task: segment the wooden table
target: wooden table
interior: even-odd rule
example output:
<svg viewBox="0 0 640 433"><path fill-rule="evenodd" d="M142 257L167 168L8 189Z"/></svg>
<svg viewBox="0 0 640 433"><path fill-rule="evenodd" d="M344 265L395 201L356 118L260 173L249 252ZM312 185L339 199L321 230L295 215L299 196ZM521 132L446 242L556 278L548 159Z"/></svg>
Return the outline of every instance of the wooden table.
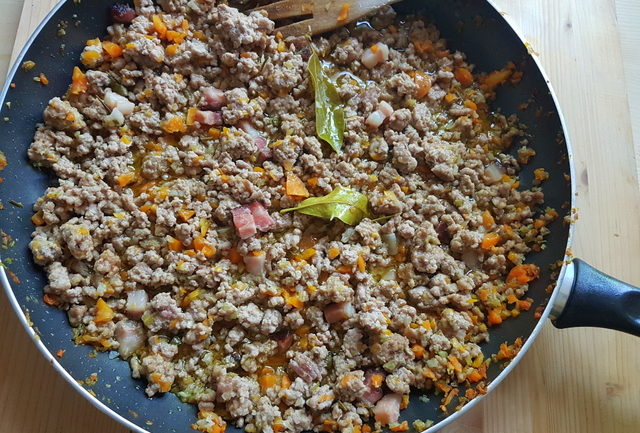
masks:
<svg viewBox="0 0 640 433"><path fill-rule="evenodd" d="M518 27L539 54L557 92L566 118L574 148L579 198L579 215L574 252L604 271L640 286L640 197L638 189L636 156L640 145L640 34L637 26L640 21L640 3L635 0L494 0ZM548 324L525 359L497 390L466 416L443 431L473 433L635 433L640 431L640 339L605 330L579 329L560 331ZM4 295L0 295L0 432L25 433L125 433L126 429L99 412L75 393L40 356L10 310ZM30 33L53 3L48 0L22 0L0 0L0 76L4 76L12 53L16 54ZM634 147L632 128L637 139Z"/></svg>

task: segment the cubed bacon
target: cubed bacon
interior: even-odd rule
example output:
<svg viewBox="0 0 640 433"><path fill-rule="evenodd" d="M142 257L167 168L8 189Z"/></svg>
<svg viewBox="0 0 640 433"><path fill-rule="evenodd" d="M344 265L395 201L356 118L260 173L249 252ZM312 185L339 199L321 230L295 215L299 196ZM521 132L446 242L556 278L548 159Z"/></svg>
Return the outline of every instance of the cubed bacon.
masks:
<svg viewBox="0 0 640 433"><path fill-rule="evenodd" d="M205 87L201 89L202 94L201 103L201 107L213 110L218 110L225 106L227 102L223 91L214 87Z"/></svg>
<svg viewBox="0 0 640 433"><path fill-rule="evenodd" d="M203 125L211 126L216 125L222 125L222 116L221 112L217 111L196 110L195 120Z"/></svg>
<svg viewBox="0 0 640 433"><path fill-rule="evenodd" d="M119 344L118 350L121 357L125 359L129 357L137 350L143 346L145 341L145 333L141 324L130 320L125 319L118 322L115 329L115 337Z"/></svg>
<svg viewBox="0 0 640 433"><path fill-rule="evenodd" d="M311 358L308 354L303 352L296 355L295 358L290 360L289 365L290 369L298 376L308 383L316 381L322 378L322 372L319 366Z"/></svg>
<svg viewBox="0 0 640 433"><path fill-rule="evenodd" d="M275 225L275 222L264 207L263 205L258 202L252 202L248 207L253 217L256 227L261 231L267 231Z"/></svg>
<svg viewBox="0 0 640 433"><path fill-rule="evenodd" d="M282 330L284 331L279 331L271 334L271 338L273 338L277 343L278 347L278 351L282 352L286 352L293 343L294 337L292 333L287 330Z"/></svg>
<svg viewBox="0 0 640 433"><path fill-rule="evenodd" d="M238 234L241 239L246 239L256 234L256 226L252 212L248 208L243 206L244 207L239 207L232 210L232 214L233 222Z"/></svg>
<svg viewBox="0 0 640 433"><path fill-rule="evenodd" d="M386 375L383 370L370 370L365 373L365 377L364 382L368 390L363 394L361 398L366 402L370 404L374 404L383 397L382 385L384 382Z"/></svg>
<svg viewBox="0 0 640 433"><path fill-rule="evenodd" d="M272 155L271 150L268 146L266 138L262 136L260 131L255 128L252 123L247 120L243 120L238 123L238 125L241 129L248 134L254 139L254 142L258 148L258 157L260 162L270 159Z"/></svg>
<svg viewBox="0 0 640 433"><path fill-rule="evenodd" d="M248 272L254 275L260 276L264 275L265 254L261 254L256 256L250 255L244 257L243 260L245 264L246 268Z"/></svg>
<svg viewBox="0 0 640 433"><path fill-rule="evenodd" d="M396 392L392 394L387 394L379 400L373 410L375 416L375 420L383 425L387 425L398 421L402 396Z"/></svg>
<svg viewBox="0 0 640 433"><path fill-rule="evenodd" d="M345 320L350 317L356 312L352 304L347 302L343 302L339 303L331 303L324 307L324 315L327 322L331 324L339 322Z"/></svg>
<svg viewBox="0 0 640 433"><path fill-rule="evenodd" d="M127 293L126 311L127 316L133 319L138 319L142 316L145 311L147 307L148 301L148 295L146 291L142 289L138 289Z"/></svg>
<svg viewBox="0 0 640 433"><path fill-rule="evenodd" d="M270 149L267 144L267 140L263 137L258 137L253 139L258 148L258 160L261 162L268 160L272 157L272 153Z"/></svg>

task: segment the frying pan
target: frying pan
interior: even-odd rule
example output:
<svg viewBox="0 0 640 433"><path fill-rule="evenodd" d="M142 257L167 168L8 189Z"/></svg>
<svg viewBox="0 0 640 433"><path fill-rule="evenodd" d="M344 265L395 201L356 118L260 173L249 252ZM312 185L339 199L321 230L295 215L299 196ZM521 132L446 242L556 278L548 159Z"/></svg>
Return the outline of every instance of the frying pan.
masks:
<svg viewBox="0 0 640 433"><path fill-rule="evenodd" d="M10 272L0 267L0 281L17 315L42 354L65 379L97 408L135 432L185 432L196 417L196 407L181 403L172 393L150 399L144 395L144 382L130 378L129 364L110 353L99 353L94 357L92 347L74 345L65 313L44 304L41 299L46 276L33 261L28 246L32 229L30 220L33 203L55 179L30 165L26 155L36 124L42 121L42 112L50 98L63 94L67 88L71 71L88 39L104 35L110 22L107 11L117 0L96 0L81 3L65 0L56 6L34 33L22 51L11 71L0 96L1 111L0 136L9 164L2 174L4 181L0 189L5 208L0 214L0 226L15 242L14 246L0 251L0 255ZM529 187L533 178L533 167L545 167L551 176L543 186L546 206L554 207L561 216L548 226L552 232L543 250L528 256L528 262L537 264L541 270L541 277L531 285L528 296L534 299L535 308L491 330L491 341L481 346L486 357L497 352L499 344L523 337L525 341L521 351L505 369L494 364L488 369L489 393L509 373L524 355L549 317L558 328L577 326L600 326L640 335L640 291L597 271L584 262L567 256L566 251L571 244L572 228L562 220L570 217L574 201L573 168L570 145L556 99L544 72L516 32L489 1L467 0L407 0L395 6L399 13L415 13L423 15L434 22L451 48L463 51L480 72L501 69L509 61L513 61L524 74L518 86L502 86L491 106L506 114L516 113L527 128L527 138L537 154L532 164L525 166L519 177L524 188ZM467 411L483 397L476 398L459 411L446 416L438 409L439 399L421 400L416 390L400 420L430 419L436 422L429 432L439 429ZM23 60L33 60L49 79L48 86L33 82L34 71L24 71L19 66ZM77 383L96 372L99 379L90 392ZM65 356L59 360L53 354L60 349L65 350ZM524 102L529 102L529 109L521 111L516 108ZM61 26L65 27L65 36L58 36ZM19 283L10 276L14 273Z"/></svg>

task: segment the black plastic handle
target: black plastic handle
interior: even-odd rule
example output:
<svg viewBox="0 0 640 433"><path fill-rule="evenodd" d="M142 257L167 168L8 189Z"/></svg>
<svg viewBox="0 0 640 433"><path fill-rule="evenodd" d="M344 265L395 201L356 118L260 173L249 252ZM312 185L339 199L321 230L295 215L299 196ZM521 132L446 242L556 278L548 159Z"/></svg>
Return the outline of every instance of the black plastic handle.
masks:
<svg viewBox="0 0 640 433"><path fill-rule="evenodd" d="M566 328L583 326L592 327L601 327L626 332L640 337L640 289L627 284L601 272L579 259L574 259L573 263L575 276L572 287L563 309L552 323L558 328Z"/></svg>

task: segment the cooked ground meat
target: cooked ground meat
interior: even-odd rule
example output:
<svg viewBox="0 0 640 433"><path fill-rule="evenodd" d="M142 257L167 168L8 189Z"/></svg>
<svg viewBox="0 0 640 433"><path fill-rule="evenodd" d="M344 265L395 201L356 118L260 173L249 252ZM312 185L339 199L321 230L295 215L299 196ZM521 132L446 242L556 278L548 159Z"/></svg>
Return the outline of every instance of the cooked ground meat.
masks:
<svg viewBox="0 0 640 433"><path fill-rule="evenodd" d="M48 271L47 302L68 311L76 342L118 352L131 363L133 375L147 377L147 395L174 391L182 400L199 404L200 417L193 427L202 431L218 431L226 424L216 411L248 432L357 431L376 414L378 420L395 417L400 396L415 386L424 390L485 382L487 364L478 345L489 339L488 329L532 306L524 296L538 269L523 262L528 251L542 249L546 225L557 214L541 210L543 195L539 188L523 191L517 179L519 163L527 162L535 152L524 147L517 161L506 151L522 134L516 119L490 112L489 99L498 76L475 74L462 53L450 52L434 27L413 16L397 19L391 8L379 12L377 29L352 26L348 39L343 31L305 43L273 33L274 23L259 11L246 14L226 5L183 0L161 0L161 7L142 0L131 23L113 23L105 40L88 40L67 95L51 99L28 153L34 163L51 169L60 180L35 203L33 258ZM316 137L314 89L306 67L310 52L318 52L343 104L346 126L340 153ZM360 218L326 220L295 211L280 213L307 198L325 196L341 187L365 199Z"/></svg>

